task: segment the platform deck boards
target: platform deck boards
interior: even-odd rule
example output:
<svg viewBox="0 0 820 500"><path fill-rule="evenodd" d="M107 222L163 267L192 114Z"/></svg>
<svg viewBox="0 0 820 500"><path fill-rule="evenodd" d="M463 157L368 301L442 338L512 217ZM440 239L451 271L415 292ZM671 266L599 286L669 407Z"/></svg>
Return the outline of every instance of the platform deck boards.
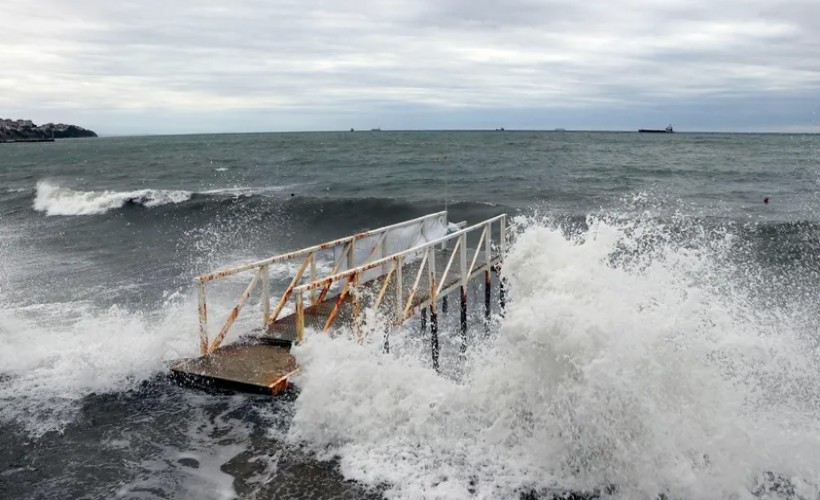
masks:
<svg viewBox="0 0 820 500"><path fill-rule="evenodd" d="M275 394L281 392L287 386L287 376L297 369L297 365L288 348L266 344L255 343L251 344L235 344L221 347L209 355L197 358L189 358L176 361L170 368L173 373L184 382L216 388L232 388L257 392L269 391Z"/></svg>

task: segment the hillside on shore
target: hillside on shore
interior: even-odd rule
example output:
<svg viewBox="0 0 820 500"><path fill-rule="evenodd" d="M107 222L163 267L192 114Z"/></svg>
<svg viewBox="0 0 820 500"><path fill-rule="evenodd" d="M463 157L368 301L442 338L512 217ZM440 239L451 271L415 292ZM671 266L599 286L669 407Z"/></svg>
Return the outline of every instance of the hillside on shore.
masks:
<svg viewBox="0 0 820 500"><path fill-rule="evenodd" d="M76 138L97 137L96 133L90 130L74 125L48 123L43 125L36 125L30 120L13 120L0 118L0 142L27 142L50 141L55 139Z"/></svg>

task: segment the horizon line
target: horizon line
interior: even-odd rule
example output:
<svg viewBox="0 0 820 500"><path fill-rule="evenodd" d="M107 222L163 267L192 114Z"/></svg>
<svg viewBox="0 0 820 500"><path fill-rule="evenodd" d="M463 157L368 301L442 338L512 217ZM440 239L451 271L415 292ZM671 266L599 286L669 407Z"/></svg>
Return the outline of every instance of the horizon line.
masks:
<svg viewBox="0 0 820 500"><path fill-rule="evenodd" d="M98 138L157 137L212 135L286 134L327 133L361 134L366 133L375 134L401 132L399 133L428 132L494 132L503 133L507 132L570 133L641 133L636 129L579 129L557 128L516 128L510 129L506 128L492 129L479 128L439 129L356 129L299 130L268 130L246 131L194 132L142 133L109 134L97 132ZM753 135L757 134L780 135L820 135L820 129L815 131L801 130L788 131L742 130L675 130L673 134L746 134Z"/></svg>

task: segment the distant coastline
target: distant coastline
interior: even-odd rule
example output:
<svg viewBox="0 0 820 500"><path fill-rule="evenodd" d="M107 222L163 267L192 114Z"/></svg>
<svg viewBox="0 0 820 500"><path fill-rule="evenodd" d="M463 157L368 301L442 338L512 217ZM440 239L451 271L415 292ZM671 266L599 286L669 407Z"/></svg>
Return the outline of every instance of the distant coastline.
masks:
<svg viewBox="0 0 820 500"><path fill-rule="evenodd" d="M39 125L34 124L31 120L13 120L0 118L0 143L19 142L50 142L56 139L81 138L97 137L97 133L79 126L59 123L58 124L50 123Z"/></svg>

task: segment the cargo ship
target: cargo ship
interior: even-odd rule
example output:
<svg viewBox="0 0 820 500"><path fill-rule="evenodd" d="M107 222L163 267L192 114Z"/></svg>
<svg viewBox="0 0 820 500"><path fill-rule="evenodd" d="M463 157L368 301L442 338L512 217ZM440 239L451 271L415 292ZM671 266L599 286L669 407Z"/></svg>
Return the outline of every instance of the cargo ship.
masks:
<svg viewBox="0 0 820 500"><path fill-rule="evenodd" d="M671 124L664 129L639 129L638 132L641 133L674 133L674 131L672 126Z"/></svg>

